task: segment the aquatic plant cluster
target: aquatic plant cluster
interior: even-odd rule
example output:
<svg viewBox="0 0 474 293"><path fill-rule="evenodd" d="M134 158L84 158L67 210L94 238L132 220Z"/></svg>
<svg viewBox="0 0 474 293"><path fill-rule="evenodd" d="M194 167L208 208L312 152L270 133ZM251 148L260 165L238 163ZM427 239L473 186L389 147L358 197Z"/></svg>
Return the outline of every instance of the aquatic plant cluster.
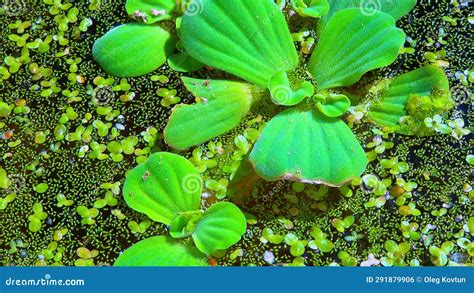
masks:
<svg viewBox="0 0 474 293"><path fill-rule="evenodd" d="M29 1L9 0L0 6L1 52L0 79L0 259L2 265L37 266L55 265L176 266L280 265L289 266L443 266L472 265L474 253L472 106L473 69L470 30L474 20L469 1L363 0L149 0Z"/></svg>

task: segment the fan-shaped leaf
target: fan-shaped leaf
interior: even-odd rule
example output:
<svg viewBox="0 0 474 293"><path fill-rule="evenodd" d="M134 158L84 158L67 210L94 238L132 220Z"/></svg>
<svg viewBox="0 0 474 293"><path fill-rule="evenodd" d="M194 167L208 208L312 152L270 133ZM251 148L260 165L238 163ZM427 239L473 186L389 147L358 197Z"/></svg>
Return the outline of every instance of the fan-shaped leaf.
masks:
<svg viewBox="0 0 474 293"><path fill-rule="evenodd" d="M130 207L137 211L144 213L153 220L159 222L169 225L174 218L181 212L194 211L200 209L200 200L202 185L200 174L190 162L181 156L169 153L160 152L152 155L145 163L141 164L135 168L127 175L123 190L123 194L126 202Z"/></svg>
<svg viewBox="0 0 474 293"><path fill-rule="evenodd" d="M97 40L94 44L92 51L93 57L108 74L119 77L134 77L147 74L155 70L165 63L167 56L174 50L175 42L175 38L166 31L158 26L153 26L137 23L132 23L119 26L113 29Z"/></svg>
<svg viewBox="0 0 474 293"><path fill-rule="evenodd" d="M395 126L400 124L401 118L409 115L406 109L410 96L422 96L445 95L449 95L449 81L442 69L438 67L429 65L396 77L391 80L387 80L382 82L383 87L380 92L377 92L378 97L374 100L369 102L369 110L367 115L370 121L381 126ZM426 116L422 116L417 120L423 121ZM413 134L409 132L404 132L404 134Z"/></svg>
<svg viewBox="0 0 474 293"><path fill-rule="evenodd" d="M174 108L167 126L164 132L165 139L168 144L174 148L179 149L185 149L200 144L220 135L230 130L239 124L241 120L248 112L251 106L260 96L260 90L256 87L246 83L226 81L204 80L187 78L183 78L183 81L188 90L194 94L197 98L198 102L192 105L179 105Z"/></svg>
<svg viewBox="0 0 474 293"><path fill-rule="evenodd" d="M127 14L135 18L141 18L145 23L150 24L160 21L171 19L173 10L176 8L176 0L127 0L126 4L126 8Z"/></svg>
<svg viewBox="0 0 474 293"><path fill-rule="evenodd" d="M328 0L329 4L329 10L327 14L322 17L318 24L318 31L322 32L325 26L330 19L339 11L348 8L357 8L361 9L364 14L371 15L379 11L384 12L392 16L395 20L399 19L410 12L414 8L416 4L416 0L341 0Z"/></svg>
<svg viewBox="0 0 474 293"><path fill-rule="evenodd" d="M244 215L238 207L231 203L225 202L220 202L211 206L204 214L200 221L197 223L195 231L192 236L198 249L202 252L209 255L217 251L226 249L239 241L241 237L246 231L246 219Z"/></svg>
<svg viewBox="0 0 474 293"><path fill-rule="evenodd" d="M270 78L279 70L290 71L298 65L298 57L284 16L277 5L271 0L262 0L258 1L252 0L222 0L218 1L208 0L201 0L202 6L200 13L185 13L181 25L181 35L183 44L187 52L195 59L210 66L223 70L262 87L267 87Z"/></svg>
<svg viewBox="0 0 474 293"><path fill-rule="evenodd" d="M358 9L347 9L336 13L330 21L322 34L309 63L309 69L318 83L320 89L324 89L351 85L359 81L363 74L371 70L391 64L396 58L405 40L405 34L395 26L394 18L380 11L372 15L365 15Z"/></svg>
<svg viewBox="0 0 474 293"><path fill-rule="evenodd" d="M259 175L268 180L273 181L281 178L291 180L317 184L324 184L332 186L340 186L354 177L359 176L366 168L368 161L365 153L349 127L340 119L327 117L316 111L296 109L290 109L281 113L274 118L265 126L250 155L250 159Z"/></svg>
<svg viewBox="0 0 474 293"><path fill-rule="evenodd" d="M141 241L133 245L122 253L115 262L113 266L206 266L208 265L206 256L194 247L186 244L178 240L163 236L155 236Z"/></svg>

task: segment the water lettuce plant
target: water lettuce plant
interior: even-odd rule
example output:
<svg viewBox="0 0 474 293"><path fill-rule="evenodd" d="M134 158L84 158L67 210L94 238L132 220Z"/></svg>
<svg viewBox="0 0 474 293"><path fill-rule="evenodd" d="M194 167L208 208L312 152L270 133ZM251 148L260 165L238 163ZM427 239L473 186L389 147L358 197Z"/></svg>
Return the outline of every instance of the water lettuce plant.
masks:
<svg viewBox="0 0 474 293"><path fill-rule="evenodd" d="M164 152L159 152L150 156L148 160L135 168L127 175L123 190L123 195L126 202L131 208L147 215L151 219L169 226L170 236L157 236L141 241L125 251L114 264L118 266L143 266L152 265L159 266L163 265L170 266L184 265L197 266L207 263L207 256L228 248L239 241L246 229L246 218L237 206L228 202L219 202L212 205L204 211L200 209L201 203L202 179L195 167L186 159L178 155ZM184 240L189 237L193 239L195 246Z"/></svg>
<svg viewBox="0 0 474 293"><path fill-rule="evenodd" d="M177 105L164 132L166 143L177 149L184 149L203 143L236 127L255 104L269 102L268 95L274 104L288 108L269 121L251 151L249 159L261 177L271 181L282 179L336 186L340 186L363 173L368 162L365 152L350 129L340 118L350 107L351 99L356 100L349 87L357 83L366 72L389 65L395 61L405 42L405 33L396 27L395 20L412 10L416 0L384 1L379 10L357 5L364 1L328 1L329 8L316 25L319 39L309 60L297 52L284 16L276 4L269 0L259 1L203 0L201 13L183 15L180 28L181 43L190 56L202 63L229 73L244 81L183 79L185 87L197 97L195 105ZM448 80L441 68L429 65L412 72L377 82L366 95L367 99L363 104L367 120L383 127L389 127L403 134L432 134L424 125L425 118L444 112L452 107ZM316 5L318 1L294 1L294 5ZM320 9L320 15L327 10Z"/></svg>
<svg viewBox="0 0 474 293"><path fill-rule="evenodd" d="M173 111L164 133L166 142L175 149L184 149L206 142L236 127L257 103L264 103L269 94L274 104L288 108L269 121L250 154L249 160L262 178L272 181L282 179L334 186L340 186L363 173L368 163L366 154L349 127L339 118L351 108L351 98L355 101L362 97L354 97L349 87L357 83L366 72L392 64L402 50L405 39L405 33L396 27L395 21L412 9L416 1L402 0L395 3L383 0L379 10L365 7L361 1L292 1L293 7L303 16L320 17L317 26L319 39L309 59L298 54L283 14L273 1L222 1L204 0L190 3L182 18L176 20L178 34L181 40L178 47L185 53L168 61L172 68L180 58L180 64L204 64L228 72L245 81L182 79L185 87L197 97L194 105L178 105ZM434 133L424 121L453 107L449 92L449 83L441 68L431 65L419 69L394 78L381 80L372 86L363 105L367 120L383 127L390 127L403 134L429 135ZM126 8L128 13L141 19L142 23L125 24L114 29L93 44L94 57L108 73L118 76L136 76L148 73L162 65L177 44L171 34L152 23L170 18L176 8L174 1L128 1ZM193 11L196 2L200 6L198 11Z"/></svg>

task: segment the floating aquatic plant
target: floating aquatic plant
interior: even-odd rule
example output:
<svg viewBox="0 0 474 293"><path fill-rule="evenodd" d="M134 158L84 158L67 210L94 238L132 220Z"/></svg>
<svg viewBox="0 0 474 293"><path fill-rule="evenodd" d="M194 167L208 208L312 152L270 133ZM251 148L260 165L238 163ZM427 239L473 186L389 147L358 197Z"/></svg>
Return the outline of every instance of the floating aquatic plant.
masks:
<svg viewBox="0 0 474 293"><path fill-rule="evenodd" d="M154 154L144 163L137 167L128 174L124 186L123 193L125 200L129 206L137 211L144 213L151 219L169 226L171 238L162 236L147 239L136 244L127 250L120 256L115 265L201 265L206 256L228 248L239 241L246 229L246 221L245 217L238 207L231 203L225 202L216 203L204 211L200 209L202 182L200 174L190 162L181 156L169 153L158 152ZM191 237L194 241L195 247L176 239ZM148 254L155 254L154 258L150 259Z"/></svg>
<svg viewBox="0 0 474 293"><path fill-rule="evenodd" d="M339 118L350 108L351 102L343 88L357 83L366 72L388 65L395 61L405 42L405 34L395 26L395 20L408 13L415 3L411 0L400 1L397 6L384 2L385 11L366 11L354 3L345 5L332 1L292 1L300 14L322 17L318 24L319 40L307 64L299 58L284 17L278 6L271 1L207 1L202 2L203 10L196 14L185 12L178 25L181 44L191 57L205 64L230 73L250 83L219 80L202 80L183 78L184 85L198 98L195 105L181 105L175 108L165 131L165 139L173 148L184 149L205 142L232 129L248 114L252 106L264 99L268 91L274 104L293 107L280 113L267 124L248 158L260 176L271 181L280 179L339 186L361 174L368 163L365 153L350 129ZM433 66L427 66L395 78L381 81L371 89L367 115L369 120L386 127L394 127L402 134L429 134L429 129L424 126L424 120L433 115L445 112L452 107L448 81L442 70ZM169 39L169 33L163 38L150 35L160 27L138 24L130 24L115 29L95 44L95 58L110 73L120 76L134 76L144 74L163 64L167 52L154 55L148 52L162 48ZM164 6L159 14L153 12L148 3L137 1L126 6L129 13L133 10L147 20L154 22L167 17L173 6ZM148 62L139 63L135 55L138 51ZM127 39L129 46L118 46ZM132 45L141 47L133 51ZM338 45L343 40L344 46Z"/></svg>
<svg viewBox="0 0 474 293"><path fill-rule="evenodd" d="M184 85L198 98L196 105L178 105L173 112L165 132L165 139L173 148L184 149L205 142L228 131L238 125L254 104L265 101L268 92L274 104L292 107L275 116L264 128L249 157L257 172L263 178L271 181L280 179L339 186L361 174L367 165L366 155L351 130L339 117L350 108L350 101L344 88L357 83L365 72L388 65L395 61L405 42L405 34L395 26L395 19L407 13L414 6L414 1L401 1L396 8L392 5L386 12L376 11L369 13L360 8L339 7L336 1L331 1L329 16L320 20L319 40L309 61L299 58L283 15L277 6L271 1L202 1L204 9L199 15L183 15L180 30L181 40L186 51L194 58L203 63L230 73L248 82L216 80L199 80L183 78ZM382 126L395 127L400 133L411 134L417 133L426 134L423 129L417 130L413 123L423 124L423 120L434 112L442 113L451 107L448 81L442 70L432 65L393 79L381 81L372 88L373 97L368 100L368 119ZM417 107L418 99L426 100L426 109ZM404 127L408 123L411 133Z"/></svg>

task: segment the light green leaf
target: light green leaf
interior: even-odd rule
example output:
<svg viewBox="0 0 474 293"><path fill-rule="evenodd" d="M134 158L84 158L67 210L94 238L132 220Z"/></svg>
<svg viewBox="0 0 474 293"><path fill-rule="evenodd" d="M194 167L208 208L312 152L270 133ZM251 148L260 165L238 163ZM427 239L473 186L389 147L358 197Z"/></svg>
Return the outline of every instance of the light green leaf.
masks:
<svg viewBox="0 0 474 293"><path fill-rule="evenodd" d="M292 106L299 104L304 98L312 96L314 92L314 88L311 83L306 81L301 81L294 90L290 85L287 74L286 72L282 70L276 73L271 79L269 83L269 90L270 90L273 102L277 104L277 105Z"/></svg>
<svg viewBox="0 0 474 293"><path fill-rule="evenodd" d="M253 103L257 100L261 94L260 90L256 87L246 83L226 81L203 80L188 78L181 78L188 90L197 98L198 102L192 105L179 105L174 108L167 126L164 131L165 140L172 147L178 149L186 149L192 146L200 144L229 131L239 124L242 119L249 111Z"/></svg>
<svg viewBox="0 0 474 293"><path fill-rule="evenodd" d="M321 239L319 239L315 240L316 244L316 245L321 252L325 253L329 252L334 248L334 244L330 240L323 238Z"/></svg>
<svg viewBox="0 0 474 293"><path fill-rule="evenodd" d="M181 156L169 153L160 152L152 155L145 163L141 164L135 168L127 175L123 190L123 194L126 202L132 209L144 213L153 220L159 222L169 225L174 218L181 212L194 211L200 209L200 203L202 184L200 174L190 162Z"/></svg>
<svg viewBox="0 0 474 293"><path fill-rule="evenodd" d="M333 186L340 186L363 173L368 163L366 154L350 129L343 121L337 118L329 118L316 111L296 109L297 108L284 111L271 120L264 128L250 155L250 159L258 174L264 178L271 181L282 179Z"/></svg>
<svg viewBox="0 0 474 293"><path fill-rule="evenodd" d="M471 235L474 235L474 217L470 217L468 220L467 226L469 231Z"/></svg>
<svg viewBox="0 0 474 293"><path fill-rule="evenodd" d="M181 72L191 72L199 70L203 68L204 64L201 63L190 56L188 53L179 53L171 55L168 59L168 63L171 68L176 71Z"/></svg>
<svg viewBox="0 0 474 293"><path fill-rule="evenodd" d="M384 244L385 249L389 252L394 253L398 250L398 246L397 243L392 240L387 240Z"/></svg>
<svg viewBox="0 0 474 293"><path fill-rule="evenodd" d="M449 81L441 68L429 65L394 78L390 80L385 80L376 86L381 88L376 91L376 99L369 102L369 110L367 116L370 121L381 126L395 126L400 124L401 118L409 115L406 108L410 97L421 96L419 97L438 95L449 95ZM414 134L414 129L403 129L398 132L405 134ZM417 120L422 123L426 115L421 115ZM430 111L435 109L435 105L428 105ZM450 105L440 105L442 107Z"/></svg>
<svg viewBox="0 0 474 293"><path fill-rule="evenodd" d="M231 203L225 202L220 202L211 206L204 214L200 221L197 223L195 231L192 236L195 242L196 246L200 251L209 255L217 251L226 249L238 242L246 230L246 219L244 215L238 207Z"/></svg>
<svg viewBox="0 0 474 293"><path fill-rule="evenodd" d="M28 229L33 232L38 232L41 228L42 224L40 220L39 219L35 217L31 217L28 225Z"/></svg>
<svg viewBox="0 0 474 293"><path fill-rule="evenodd" d="M375 14L378 10L386 13L392 16L395 20L399 19L410 12L414 8L416 4L416 0L342 0L328 0L329 4L329 10L327 14L322 17L318 24L318 31L321 32L330 19L339 11L348 8L359 8L364 14L369 15Z"/></svg>
<svg viewBox="0 0 474 293"><path fill-rule="evenodd" d="M350 108L351 102L347 96L340 94L330 94L321 101L316 103L317 107L321 113L328 117L332 117L333 118L341 116Z"/></svg>
<svg viewBox="0 0 474 293"><path fill-rule="evenodd" d="M208 264L206 256L200 252L195 247L185 244L178 240L163 236L155 236L141 241L133 245L122 253L115 262L113 266L143 266L141 267L150 266L207 266Z"/></svg>
<svg viewBox="0 0 474 293"><path fill-rule="evenodd" d="M4 169L0 167L0 188L5 189L6 189L12 184L11 179L8 178L8 174L7 173Z"/></svg>
<svg viewBox="0 0 474 293"><path fill-rule="evenodd" d="M147 74L157 69L166 62L167 56L175 49L175 37L163 29L158 26L153 26L137 23L132 23L119 26L113 29L97 40L92 49L93 57L108 74L119 77L134 77Z"/></svg>
<svg viewBox="0 0 474 293"><path fill-rule="evenodd" d="M156 22L171 19L173 10L176 8L176 0L127 0L126 4L126 8L127 14L131 16L135 19L139 19L148 24L152 24Z"/></svg>
<svg viewBox="0 0 474 293"><path fill-rule="evenodd" d="M193 211L191 212L180 213L171 223L170 226L170 235L175 238L183 238L191 235L195 231L196 223L201 219L203 215L203 211Z"/></svg>
<svg viewBox="0 0 474 293"><path fill-rule="evenodd" d="M186 51L196 60L213 67L233 74L256 85L267 87L269 81L274 74L280 70L289 71L294 69L298 63L298 57L284 16L277 5L271 0L242 0L238 1L232 0L201 0L202 10L197 13L185 13L181 25L181 38Z"/></svg>
<svg viewBox="0 0 474 293"><path fill-rule="evenodd" d="M327 0L292 0L292 4L294 8L301 16L319 18L324 15L329 11L329 5Z"/></svg>
<svg viewBox="0 0 474 293"><path fill-rule="evenodd" d="M405 41L405 34L400 29L396 28L394 18L380 11L370 16L362 14L359 9L346 9L335 14L323 32L309 63L309 70L315 78L320 89L324 89L351 85L359 81L363 74L371 70L389 65L397 58L400 49Z"/></svg>

